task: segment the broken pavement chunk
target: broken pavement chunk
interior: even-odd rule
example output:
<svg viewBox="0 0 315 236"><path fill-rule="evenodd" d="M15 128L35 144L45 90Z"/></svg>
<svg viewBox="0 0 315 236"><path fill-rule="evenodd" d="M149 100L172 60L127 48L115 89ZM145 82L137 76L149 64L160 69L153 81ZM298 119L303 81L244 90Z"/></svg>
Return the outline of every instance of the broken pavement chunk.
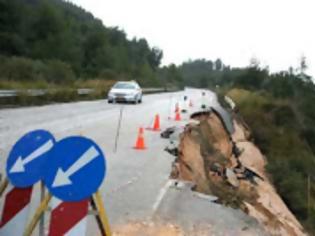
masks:
<svg viewBox="0 0 315 236"><path fill-rule="evenodd" d="M171 127L170 127L165 130L160 134L162 138L168 139L169 138L171 134L173 134L176 128L175 126Z"/></svg>
<svg viewBox="0 0 315 236"><path fill-rule="evenodd" d="M167 145L167 146L164 150L166 151L172 155L177 157L179 153L178 150L178 141L170 141L169 145Z"/></svg>
<svg viewBox="0 0 315 236"><path fill-rule="evenodd" d="M209 201L212 202L216 202L218 199L218 197L211 195L204 194L202 193L195 192L194 191L193 196Z"/></svg>
<svg viewBox="0 0 315 236"><path fill-rule="evenodd" d="M239 181L236 175L233 171L232 169L228 168L226 168L225 173L227 180L232 186L237 188L238 186L239 188Z"/></svg>
<svg viewBox="0 0 315 236"><path fill-rule="evenodd" d="M175 140L179 140L179 135L184 131L184 127L176 126L172 126L174 127L170 127L165 130L161 133L161 137L167 139Z"/></svg>

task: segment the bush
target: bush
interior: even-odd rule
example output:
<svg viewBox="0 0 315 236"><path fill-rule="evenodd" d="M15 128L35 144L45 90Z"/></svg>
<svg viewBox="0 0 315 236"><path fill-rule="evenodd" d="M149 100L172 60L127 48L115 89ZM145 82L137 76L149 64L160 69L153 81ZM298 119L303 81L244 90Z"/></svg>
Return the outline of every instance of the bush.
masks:
<svg viewBox="0 0 315 236"><path fill-rule="evenodd" d="M308 143L314 154L315 152L315 128L313 127L305 127L307 128L302 131L302 137L306 140L307 140Z"/></svg>
<svg viewBox="0 0 315 236"><path fill-rule="evenodd" d="M260 89L268 75L268 71L254 67L250 67L252 68L247 68L247 69L244 74L242 74L236 77L234 83L235 86L247 89Z"/></svg>
<svg viewBox="0 0 315 236"><path fill-rule="evenodd" d="M299 130L299 124L298 120L297 120L294 112L290 106L286 105L278 105L280 106L276 106L272 113L275 125L280 127L282 126L287 127L292 129L293 128L297 130Z"/></svg>
<svg viewBox="0 0 315 236"><path fill-rule="evenodd" d="M63 62L56 60L52 60L54 61L47 61L47 67L45 73L45 79L46 81L58 84L69 84L74 82L75 77L74 73L69 65Z"/></svg>
<svg viewBox="0 0 315 236"><path fill-rule="evenodd" d="M4 60L4 61L0 68L1 72L1 77L10 81L28 81L36 79L36 68L35 64L39 62L37 62L30 59L14 57Z"/></svg>
<svg viewBox="0 0 315 236"><path fill-rule="evenodd" d="M0 71L1 81L24 82L31 84L40 81L45 81L50 83L61 84L66 84L73 83L75 78L74 72L71 67L67 64L63 62L56 60L45 61L35 60L19 57L15 57L7 58L1 57Z"/></svg>

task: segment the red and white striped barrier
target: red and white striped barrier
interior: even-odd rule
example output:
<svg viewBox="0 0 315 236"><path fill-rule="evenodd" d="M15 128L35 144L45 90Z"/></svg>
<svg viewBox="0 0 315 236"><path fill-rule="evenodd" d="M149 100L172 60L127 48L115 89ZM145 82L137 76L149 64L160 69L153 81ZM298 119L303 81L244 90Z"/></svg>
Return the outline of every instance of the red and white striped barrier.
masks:
<svg viewBox="0 0 315 236"><path fill-rule="evenodd" d="M6 194L3 207L1 216L0 229L0 235L7 236L11 235L14 236L18 236L23 235L27 222L29 216L31 196L32 196L32 191L33 187L23 188L17 188L11 186L9 190Z"/></svg>
<svg viewBox="0 0 315 236"><path fill-rule="evenodd" d="M49 230L49 236L64 236L62 235L69 236L84 236L86 233L88 212L89 200L85 200L77 202L63 202L56 198L52 198L52 207L53 209L51 213L50 223Z"/></svg>

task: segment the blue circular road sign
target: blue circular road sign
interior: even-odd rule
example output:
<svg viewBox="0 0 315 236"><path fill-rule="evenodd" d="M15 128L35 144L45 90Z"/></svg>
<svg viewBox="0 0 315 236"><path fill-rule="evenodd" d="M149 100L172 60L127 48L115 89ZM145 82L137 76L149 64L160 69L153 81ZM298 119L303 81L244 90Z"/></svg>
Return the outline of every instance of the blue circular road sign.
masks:
<svg viewBox="0 0 315 236"><path fill-rule="evenodd" d="M43 174L44 170L43 166L47 160L49 152L55 144L55 139L51 133L47 131L43 130L36 130L26 134L16 142L11 151L7 160L6 171L8 178L13 185L17 187L27 187L31 186L41 179Z"/></svg>
<svg viewBox="0 0 315 236"><path fill-rule="evenodd" d="M96 143L89 139L84 137L68 137L56 143L56 144L49 154L49 160L44 177L44 181L46 186L52 195L64 201L79 201L87 198L97 191L105 176L106 172L106 161L103 153Z"/></svg>

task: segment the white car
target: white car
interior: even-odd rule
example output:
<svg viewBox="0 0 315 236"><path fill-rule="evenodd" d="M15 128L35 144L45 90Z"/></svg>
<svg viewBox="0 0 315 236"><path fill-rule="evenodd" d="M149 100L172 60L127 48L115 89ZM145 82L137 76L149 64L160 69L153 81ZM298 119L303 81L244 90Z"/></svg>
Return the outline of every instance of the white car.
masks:
<svg viewBox="0 0 315 236"><path fill-rule="evenodd" d="M133 81L120 81L116 83L115 83L113 87L110 90L108 94L108 103L119 102L131 102L135 104L143 102L142 101L142 90L137 82Z"/></svg>

